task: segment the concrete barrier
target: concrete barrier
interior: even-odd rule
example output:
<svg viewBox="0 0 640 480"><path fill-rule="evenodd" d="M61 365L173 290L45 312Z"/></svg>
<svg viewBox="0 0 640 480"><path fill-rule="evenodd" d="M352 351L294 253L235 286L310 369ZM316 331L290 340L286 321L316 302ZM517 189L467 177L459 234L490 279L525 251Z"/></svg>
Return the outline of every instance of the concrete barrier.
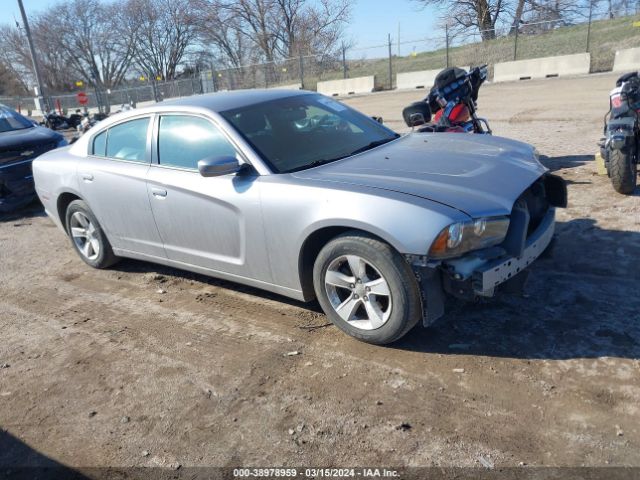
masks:
<svg viewBox="0 0 640 480"><path fill-rule="evenodd" d="M590 70L590 53L579 54L523 60L499 63L494 65L494 82L501 82L519 80L536 79L572 75L588 74Z"/></svg>
<svg viewBox="0 0 640 480"><path fill-rule="evenodd" d="M398 90L403 89L415 89L419 88L430 89L433 85L437 74L443 70L441 68L436 70L418 71L412 72L398 73L396 77L396 87ZM459 67L467 70L471 67L466 66L467 67Z"/></svg>
<svg viewBox="0 0 640 480"><path fill-rule="evenodd" d="M375 76L367 76L365 77L360 77L337 80L323 81L317 83L317 92L329 96L344 96L361 93L368 93L373 91L375 86Z"/></svg>
<svg viewBox="0 0 640 480"><path fill-rule="evenodd" d="M271 87L269 88L275 89L279 89L296 90L300 90L302 89L302 85L299 83L296 84L282 85L280 85Z"/></svg>
<svg viewBox="0 0 640 480"><path fill-rule="evenodd" d="M619 71L634 71L640 70L640 48L632 48L616 51L613 69L614 72Z"/></svg>

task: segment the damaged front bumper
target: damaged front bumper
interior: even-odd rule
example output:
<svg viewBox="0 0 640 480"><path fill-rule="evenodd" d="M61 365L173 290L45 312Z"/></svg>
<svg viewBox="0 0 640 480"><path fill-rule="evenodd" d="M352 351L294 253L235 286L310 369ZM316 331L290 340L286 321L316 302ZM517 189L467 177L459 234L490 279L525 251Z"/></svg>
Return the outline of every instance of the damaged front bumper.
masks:
<svg viewBox="0 0 640 480"><path fill-rule="evenodd" d="M553 240L555 228L555 208L549 208L537 227L530 235L525 237L524 233L516 254L508 254L508 248L500 246L469 253L459 258L441 261L429 260L426 256L406 255L420 284L422 294L423 316L423 325L428 326L432 324L445 313L445 306L447 295L466 300L471 300L477 297L493 297L498 286L517 285L522 287L528 273L525 269L535 261L549 246ZM526 217L522 231L525 232L528 219Z"/></svg>

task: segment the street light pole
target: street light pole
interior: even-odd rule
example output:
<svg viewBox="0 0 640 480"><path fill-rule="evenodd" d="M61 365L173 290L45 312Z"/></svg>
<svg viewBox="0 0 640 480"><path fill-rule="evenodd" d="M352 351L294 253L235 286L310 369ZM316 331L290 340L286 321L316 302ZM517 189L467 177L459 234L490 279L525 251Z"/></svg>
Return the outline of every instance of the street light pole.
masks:
<svg viewBox="0 0 640 480"><path fill-rule="evenodd" d="M41 77L41 75L31 35L31 33L28 21L23 4L22 0L18 0L18 3L28 43L33 64L34 71L38 88L38 99L40 104L40 108L49 106L46 103Z"/></svg>

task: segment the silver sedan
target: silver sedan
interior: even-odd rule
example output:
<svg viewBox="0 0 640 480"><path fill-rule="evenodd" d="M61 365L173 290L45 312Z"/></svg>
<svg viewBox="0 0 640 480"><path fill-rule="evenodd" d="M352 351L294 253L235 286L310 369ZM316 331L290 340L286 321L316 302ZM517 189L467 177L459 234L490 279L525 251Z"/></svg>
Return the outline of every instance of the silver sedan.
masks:
<svg viewBox="0 0 640 480"><path fill-rule="evenodd" d="M546 172L532 146L505 139L479 135L411 133L402 137L368 117L335 100L311 92L272 90L227 92L172 101L115 115L100 123L73 145L41 156L33 162L36 190L49 216L68 236L83 261L95 268L107 268L123 257L145 260L242 283L304 301L317 299L331 321L345 332L367 342L385 344L399 339L421 320L426 327L443 314L446 296L468 299L492 295L501 284L518 282L528 272L522 271L548 247L554 232L554 206L566 206L566 189L562 180Z"/></svg>

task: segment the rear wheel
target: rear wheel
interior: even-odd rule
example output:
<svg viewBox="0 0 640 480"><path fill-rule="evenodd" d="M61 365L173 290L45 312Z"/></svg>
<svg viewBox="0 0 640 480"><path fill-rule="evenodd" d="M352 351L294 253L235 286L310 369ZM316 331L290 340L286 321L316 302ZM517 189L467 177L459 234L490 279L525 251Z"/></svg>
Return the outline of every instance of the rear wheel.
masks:
<svg viewBox="0 0 640 480"><path fill-rule="evenodd" d="M614 188L618 193L627 194L631 194L635 189L637 182L637 165L634 160L634 156L628 151L624 152L620 150L614 149L609 151L609 174Z"/></svg>
<svg viewBox="0 0 640 480"><path fill-rule="evenodd" d="M85 202L81 200L75 200L69 204L66 213L66 225L69 236L75 249L84 262L95 268L101 269L106 268L116 263L120 259L113 252L112 248L98 221Z"/></svg>
<svg viewBox="0 0 640 480"><path fill-rule="evenodd" d="M321 251L316 260L313 273L315 292L321 306L331 321L339 328L348 334L366 342L376 344L386 344L397 340L406 334L421 318L421 302L416 278L404 258L388 244L362 233L354 231L339 236L328 243Z"/></svg>

